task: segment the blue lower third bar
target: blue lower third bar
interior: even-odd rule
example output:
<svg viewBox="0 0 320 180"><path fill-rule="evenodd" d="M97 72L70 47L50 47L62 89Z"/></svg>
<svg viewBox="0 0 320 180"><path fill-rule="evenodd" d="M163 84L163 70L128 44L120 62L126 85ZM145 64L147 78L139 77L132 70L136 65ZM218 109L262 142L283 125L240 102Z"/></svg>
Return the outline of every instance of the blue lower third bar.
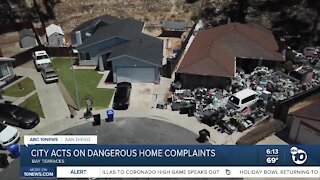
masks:
<svg viewBox="0 0 320 180"><path fill-rule="evenodd" d="M20 170L20 177L29 178L39 177L43 178L56 177L56 167L21 167Z"/></svg>

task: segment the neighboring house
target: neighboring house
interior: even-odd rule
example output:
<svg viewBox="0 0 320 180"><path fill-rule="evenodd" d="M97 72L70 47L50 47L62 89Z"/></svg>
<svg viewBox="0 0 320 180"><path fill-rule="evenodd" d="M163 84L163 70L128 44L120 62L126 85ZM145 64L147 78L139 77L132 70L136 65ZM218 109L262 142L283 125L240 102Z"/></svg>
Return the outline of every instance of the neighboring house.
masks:
<svg viewBox="0 0 320 180"><path fill-rule="evenodd" d="M30 48L34 47L38 45L35 34L32 29L22 29L20 32L19 30L20 45L21 48Z"/></svg>
<svg viewBox="0 0 320 180"><path fill-rule="evenodd" d="M97 69L101 71L110 70L113 74L113 82L119 82L127 81L130 82L135 82L156 83L160 81L160 69L162 65L163 54L163 42L159 39L142 33L144 23L140 21L130 18L122 19L110 16L102 16L102 17L92 20L81 25L72 32L72 36L73 44L79 52L79 65L86 65L97 66Z"/></svg>
<svg viewBox="0 0 320 180"><path fill-rule="evenodd" d="M289 138L296 143L303 144L320 144L320 103L318 99L318 101L311 104L289 114L287 123L289 124L290 130Z"/></svg>
<svg viewBox="0 0 320 180"><path fill-rule="evenodd" d="M61 47L65 46L65 41L64 34L61 27L57 25L53 24L52 24L47 27L46 28L46 33L48 42L48 46L55 47Z"/></svg>
<svg viewBox="0 0 320 180"><path fill-rule="evenodd" d="M9 81L15 77L15 74L13 70L13 66L12 62L16 59L5 57L0 57L0 87L4 86Z"/></svg>
<svg viewBox="0 0 320 180"><path fill-rule="evenodd" d="M262 65L270 67L275 65L284 60L281 53L279 53L279 48L271 32L259 25L253 23L247 24L231 23L226 25L222 25L214 28L198 32L195 37L182 60L176 73L176 79L180 81L184 87L189 87L189 88L202 86L209 87L220 87L222 88L228 86L235 75L237 67L244 69L246 72L250 72L257 66Z"/></svg>
<svg viewBox="0 0 320 180"><path fill-rule="evenodd" d="M181 37L181 36L187 29L187 24L186 22L172 21L164 21L162 28L162 32L160 36L161 37Z"/></svg>

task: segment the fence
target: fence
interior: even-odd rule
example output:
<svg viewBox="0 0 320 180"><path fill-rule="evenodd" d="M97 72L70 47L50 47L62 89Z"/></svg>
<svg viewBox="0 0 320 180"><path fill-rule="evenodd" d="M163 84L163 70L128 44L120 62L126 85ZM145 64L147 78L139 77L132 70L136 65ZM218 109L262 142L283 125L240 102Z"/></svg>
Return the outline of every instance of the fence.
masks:
<svg viewBox="0 0 320 180"><path fill-rule="evenodd" d="M194 31L195 28L197 23L195 23L189 32L187 38L182 43L181 49L177 55L177 57L173 60L174 59L169 59L167 60L167 64L163 65L160 72L161 72L161 76L169 78L171 78L172 73L175 71L176 67L177 66L179 61L181 61L182 55L184 52L191 36L193 35Z"/></svg>
<svg viewBox="0 0 320 180"><path fill-rule="evenodd" d="M35 47L34 47L18 54L14 56L11 57L15 59L15 61L13 65L15 67L19 66L33 59L32 54L34 51L44 50L50 55L48 56L63 57L69 57L72 55L73 55L71 51L72 51L72 47L46 47L42 45L40 45Z"/></svg>
<svg viewBox="0 0 320 180"><path fill-rule="evenodd" d="M25 28L30 29L34 28L33 27L33 24L30 22L20 22L22 23L6 24L1 25L2 28L0 28L0 34L3 34L11 32L19 31Z"/></svg>

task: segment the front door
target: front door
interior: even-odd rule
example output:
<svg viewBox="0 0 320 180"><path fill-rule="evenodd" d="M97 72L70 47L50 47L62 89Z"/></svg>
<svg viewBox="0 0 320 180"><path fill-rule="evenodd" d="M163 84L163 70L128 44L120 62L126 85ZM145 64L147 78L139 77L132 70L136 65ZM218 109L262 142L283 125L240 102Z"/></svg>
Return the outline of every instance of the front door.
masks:
<svg viewBox="0 0 320 180"><path fill-rule="evenodd" d="M111 70L112 68L112 61L108 61L109 55L110 57L111 52L107 53L103 55L102 56L103 63L105 71L106 70Z"/></svg>

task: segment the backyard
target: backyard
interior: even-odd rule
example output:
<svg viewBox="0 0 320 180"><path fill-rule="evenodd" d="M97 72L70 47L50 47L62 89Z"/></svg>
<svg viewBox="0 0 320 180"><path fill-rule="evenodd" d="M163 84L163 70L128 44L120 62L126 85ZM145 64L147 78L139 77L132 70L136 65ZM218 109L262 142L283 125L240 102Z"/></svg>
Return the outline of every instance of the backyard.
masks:
<svg viewBox="0 0 320 180"><path fill-rule="evenodd" d="M93 69L80 69L75 70L76 83L78 91L80 104L81 108L86 107L84 100L87 95L93 97L93 107L97 109L107 108L113 95L114 90L110 89L96 88L103 75L99 74ZM76 98L75 94L73 78L70 58L62 58L52 58L53 65L55 69L58 74L60 79L76 103Z"/></svg>

